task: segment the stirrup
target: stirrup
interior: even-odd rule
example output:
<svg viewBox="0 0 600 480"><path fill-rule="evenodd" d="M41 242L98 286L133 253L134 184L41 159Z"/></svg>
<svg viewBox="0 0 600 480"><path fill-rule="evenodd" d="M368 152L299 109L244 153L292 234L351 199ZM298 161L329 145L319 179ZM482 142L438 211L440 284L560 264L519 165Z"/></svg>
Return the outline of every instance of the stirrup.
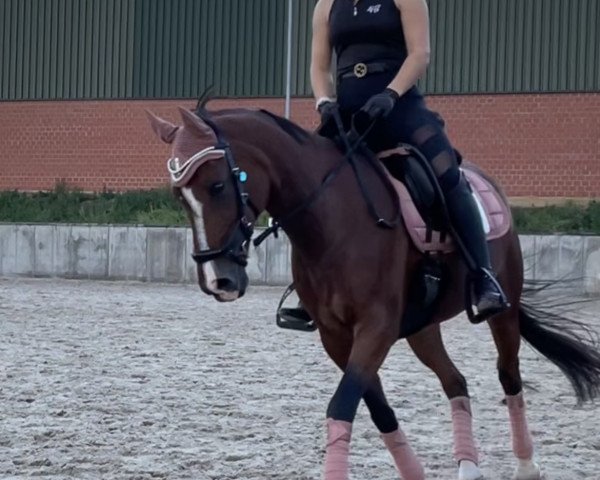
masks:
<svg viewBox="0 0 600 480"><path fill-rule="evenodd" d="M276 324L281 328L288 329L311 332L317 329L315 322L303 308L284 308L282 305L295 289L294 285L292 284L287 287L278 305L276 316Z"/></svg>
<svg viewBox="0 0 600 480"><path fill-rule="evenodd" d="M511 306L501 286L493 273L488 269L482 267L467 276L465 288L465 308L470 322L474 324L478 324L483 322L498 314L508 310ZM489 308L480 312L475 313L473 309L473 294L474 284L481 276L485 277L494 284L499 296L499 305L494 308Z"/></svg>

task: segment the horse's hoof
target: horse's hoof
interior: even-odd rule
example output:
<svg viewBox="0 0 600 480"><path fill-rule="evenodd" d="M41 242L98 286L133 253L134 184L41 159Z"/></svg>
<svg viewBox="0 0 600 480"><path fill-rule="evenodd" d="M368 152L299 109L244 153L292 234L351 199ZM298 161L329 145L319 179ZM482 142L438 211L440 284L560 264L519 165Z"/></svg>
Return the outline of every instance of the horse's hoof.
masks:
<svg viewBox="0 0 600 480"><path fill-rule="evenodd" d="M459 469L458 480L483 480L484 478L479 468L476 464L471 461L467 460L463 460L459 462Z"/></svg>
<svg viewBox="0 0 600 480"><path fill-rule="evenodd" d="M513 478L515 480L542 480L543 478L541 470L539 466L532 460L519 460L519 464Z"/></svg>

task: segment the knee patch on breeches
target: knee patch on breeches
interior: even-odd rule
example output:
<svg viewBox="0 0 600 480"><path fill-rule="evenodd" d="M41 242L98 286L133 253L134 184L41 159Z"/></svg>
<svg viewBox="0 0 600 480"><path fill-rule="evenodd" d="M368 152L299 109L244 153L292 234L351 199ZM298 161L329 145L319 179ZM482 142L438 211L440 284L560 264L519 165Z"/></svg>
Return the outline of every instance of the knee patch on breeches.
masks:
<svg viewBox="0 0 600 480"><path fill-rule="evenodd" d="M432 125L426 125L417 129L411 136L411 140L416 148L422 153L429 162L440 183L442 190L447 191L455 187L458 183L460 179L460 173L455 153L447 138L441 129Z"/></svg>

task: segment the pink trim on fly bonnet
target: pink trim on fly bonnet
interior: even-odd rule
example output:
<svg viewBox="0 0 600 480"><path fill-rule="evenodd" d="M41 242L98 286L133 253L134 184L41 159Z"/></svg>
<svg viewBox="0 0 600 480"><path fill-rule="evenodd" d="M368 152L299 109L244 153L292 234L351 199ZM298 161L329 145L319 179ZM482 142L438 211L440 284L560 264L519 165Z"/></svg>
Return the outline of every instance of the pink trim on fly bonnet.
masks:
<svg viewBox="0 0 600 480"><path fill-rule="evenodd" d="M504 201L500 193L484 178L474 171L464 167L462 170L471 186L477 199L482 207L489 225L489 231L485 232L488 241L502 237L508 232L511 222L511 217L508 205ZM441 233L433 230L431 242L427 242L426 237L427 230L424 222L417 210L405 186L390 175L391 180L399 195L402 214L407 230L416 248L423 252L429 251L447 253L454 251L455 247L450 236L446 235L444 241L440 241Z"/></svg>

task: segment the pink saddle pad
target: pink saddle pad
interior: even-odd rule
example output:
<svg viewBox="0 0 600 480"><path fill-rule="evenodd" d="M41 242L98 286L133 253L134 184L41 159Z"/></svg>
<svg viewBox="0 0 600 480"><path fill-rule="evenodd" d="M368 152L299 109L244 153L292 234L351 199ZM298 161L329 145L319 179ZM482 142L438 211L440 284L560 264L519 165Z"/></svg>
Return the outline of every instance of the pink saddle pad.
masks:
<svg viewBox="0 0 600 480"><path fill-rule="evenodd" d="M510 210L499 192L484 178L474 171L467 168L462 168L479 204L488 241L502 237L508 232L511 222ZM422 252L430 252L449 253L455 250L455 246L450 235L442 235L437 231L432 231L431 240L427 241L427 229L423 220L416 208L404 184L393 178L392 182L400 197L402 216L408 232L416 248Z"/></svg>

